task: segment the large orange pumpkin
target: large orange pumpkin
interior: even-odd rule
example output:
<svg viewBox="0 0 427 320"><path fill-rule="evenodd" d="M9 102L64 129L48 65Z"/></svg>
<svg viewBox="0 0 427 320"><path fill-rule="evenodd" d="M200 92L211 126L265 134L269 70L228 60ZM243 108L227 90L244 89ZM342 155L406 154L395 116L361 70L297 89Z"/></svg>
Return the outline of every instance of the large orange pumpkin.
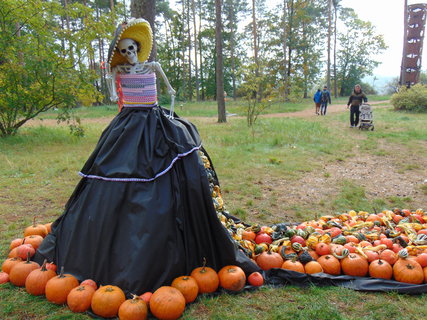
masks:
<svg viewBox="0 0 427 320"><path fill-rule="evenodd" d="M301 262L300 262L296 260L287 260L285 261L284 261L281 267L283 269L290 270L298 272L304 273L304 267Z"/></svg>
<svg viewBox="0 0 427 320"><path fill-rule="evenodd" d="M120 307L118 312L119 318L121 320L144 320L147 318L148 310L147 305L144 300L135 295L132 299L129 299L122 303Z"/></svg>
<svg viewBox="0 0 427 320"><path fill-rule="evenodd" d="M80 285L80 286L73 288L70 292L67 297L67 304L72 312L79 313L87 311L90 307L92 298L95 292L95 290L92 286L88 285Z"/></svg>
<svg viewBox="0 0 427 320"><path fill-rule="evenodd" d="M9 274L10 272L10 271L14 265L22 261L22 259L18 257L13 257L15 258L9 258L7 259L3 262L1 270L4 272Z"/></svg>
<svg viewBox="0 0 427 320"><path fill-rule="evenodd" d="M56 274L54 271L46 269L46 259L40 269L36 269L31 272L26 279L25 284L26 291L30 294L37 296L45 294L45 288L48 281L52 278L56 276Z"/></svg>
<svg viewBox="0 0 427 320"><path fill-rule="evenodd" d="M260 268L264 270L268 270L272 268L280 268L283 263L283 259L279 253L267 251L262 253L256 258L256 262Z"/></svg>
<svg viewBox="0 0 427 320"><path fill-rule="evenodd" d="M246 280L246 276L244 272L239 266L229 265L222 268L218 273L220 284L221 287L227 290L234 291L240 291L245 286Z"/></svg>
<svg viewBox="0 0 427 320"><path fill-rule="evenodd" d="M157 318L161 320L173 320L177 319L181 316L185 309L185 299L181 292L177 289L173 287L169 286L163 286L156 290L153 294L150 300L150 310L153 315Z"/></svg>
<svg viewBox="0 0 427 320"><path fill-rule="evenodd" d="M354 253L352 253L347 256L341 260L341 267L344 274L354 276L358 276L362 277L367 275L368 274L369 266L367 259L364 258L358 254Z"/></svg>
<svg viewBox="0 0 427 320"><path fill-rule="evenodd" d="M197 282L193 277L189 276L182 276L175 278L172 283L171 286L179 290L183 295L186 301L186 303L190 303L194 301L197 297L199 290L199 288Z"/></svg>
<svg viewBox="0 0 427 320"><path fill-rule="evenodd" d="M323 269L321 265L316 261L311 261L307 263L306 263L304 267L305 273L310 274L318 273L323 272Z"/></svg>
<svg viewBox="0 0 427 320"><path fill-rule="evenodd" d="M211 293L217 290L217 289L219 285L219 280L217 272L213 269L209 267L206 267L206 262L205 259L202 267L195 268L191 273L191 276L196 280L199 288L199 293Z"/></svg>
<svg viewBox="0 0 427 320"><path fill-rule="evenodd" d="M387 261L380 259L371 262L369 266L369 275L374 278L376 278L391 279L393 274L393 269L390 264Z"/></svg>
<svg viewBox="0 0 427 320"><path fill-rule="evenodd" d="M117 316L120 305L126 300L124 292L118 287L110 285L102 286L97 290L96 290L92 298L91 305L92 311L96 314L102 317L108 318Z"/></svg>
<svg viewBox="0 0 427 320"><path fill-rule="evenodd" d="M33 235L39 235L43 237L44 238L48 233L46 226L42 224L37 224L36 221L36 217L34 217L33 221L33 225L32 225L28 227L24 230L24 237L30 236Z"/></svg>
<svg viewBox="0 0 427 320"><path fill-rule="evenodd" d="M75 277L70 274L64 274L64 267L61 267L61 271L59 275L50 279L46 284L45 291L46 299L51 302L57 304L62 304L66 303L68 295L73 288L79 286L79 282Z"/></svg>
<svg viewBox="0 0 427 320"><path fill-rule="evenodd" d="M10 279L10 282L16 286L21 286L21 287L25 286L25 283L26 279L31 272L36 269L40 268L40 266L37 262L30 261L29 256L26 261L22 261L14 265L10 271L9 275Z"/></svg>
<svg viewBox="0 0 427 320"><path fill-rule="evenodd" d="M333 275L340 275L341 273L341 265L339 260L333 256L328 254L329 255L324 255L320 256L317 262L319 262L322 267L324 272Z"/></svg>
<svg viewBox="0 0 427 320"><path fill-rule="evenodd" d="M423 270L419 263L414 259L403 258L399 258L397 262L393 266L393 275L395 279L400 282L415 284L419 284L423 283L424 279L424 275Z"/></svg>

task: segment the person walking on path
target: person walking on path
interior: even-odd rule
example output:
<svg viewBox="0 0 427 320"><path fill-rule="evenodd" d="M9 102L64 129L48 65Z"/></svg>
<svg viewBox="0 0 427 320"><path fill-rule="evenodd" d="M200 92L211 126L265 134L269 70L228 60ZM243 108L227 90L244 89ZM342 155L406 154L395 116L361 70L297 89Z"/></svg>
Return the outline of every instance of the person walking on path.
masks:
<svg viewBox="0 0 427 320"><path fill-rule="evenodd" d="M353 92L350 96L347 104L347 108L351 107L350 108L350 128L357 127L357 126L359 122L359 118L360 110L359 108L363 101L366 103L368 100L366 96L362 91L360 84L356 84Z"/></svg>
<svg viewBox="0 0 427 320"><path fill-rule="evenodd" d="M314 95L313 99L315 103L315 111L316 115L319 115L320 110L321 100L322 93L320 89L317 89L317 91Z"/></svg>
<svg viewBox="0 0 427 320"><path fill-rule="evenodd" d="M324 86L323 90L321 93L321 107L320 109L321 115L326 115L328 103L331 104L331 96L329 91L328 90L327 86Z"/></svg>

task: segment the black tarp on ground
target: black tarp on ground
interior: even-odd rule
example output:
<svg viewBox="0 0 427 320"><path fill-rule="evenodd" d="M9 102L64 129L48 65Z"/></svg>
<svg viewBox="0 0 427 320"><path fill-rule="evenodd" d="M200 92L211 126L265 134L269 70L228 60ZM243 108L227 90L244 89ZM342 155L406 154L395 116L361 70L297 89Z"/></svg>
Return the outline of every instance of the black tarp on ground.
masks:
<svg viewBox="0 0 427 320"><path fill-rule="evenodd" d="M90 278L103 285L109 284L116 285L126 291L138 294L154 290L162 285L169 285L175 277L188 274L195 268L201 266L205 257L209 266L217 270L223 266L231 264L240 266L248 273L260 269L241 252L217 217L212 201L207 175L198 153L201 143L197 129L189 122L179 118L169 119L161 107L150 108L125 108L104 131L94 151L82 169L83 177L66 205L64 214L55 221L49 234L38 250L34 260L40 263L46 258L76 277L81 281Z"/></svg>

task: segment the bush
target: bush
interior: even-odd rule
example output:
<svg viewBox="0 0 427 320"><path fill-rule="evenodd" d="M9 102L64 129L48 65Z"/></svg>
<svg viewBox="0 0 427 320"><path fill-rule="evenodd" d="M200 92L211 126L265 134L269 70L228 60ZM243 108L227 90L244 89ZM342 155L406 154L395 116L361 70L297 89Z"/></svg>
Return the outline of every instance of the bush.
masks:
<svg viewBox="0 0 427 320"><path fill-rule="evenodd" d="M409 88L401 87L397 93L393 94L391 99L391 103L394 107L395 110L401 110L417 112L427 112L427 85L417 84L408 89Z"/></svg>

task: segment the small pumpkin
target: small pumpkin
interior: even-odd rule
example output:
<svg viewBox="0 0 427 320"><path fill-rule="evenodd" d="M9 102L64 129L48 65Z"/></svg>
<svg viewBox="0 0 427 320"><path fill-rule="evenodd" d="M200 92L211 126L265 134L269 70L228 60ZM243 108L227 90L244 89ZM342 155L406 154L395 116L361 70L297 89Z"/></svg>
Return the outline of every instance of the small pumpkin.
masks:
<svg viewBox="0 0 427 320"><path fill-rule="evenodd" d="M190 303L194 301L197 297L199 289L198 286L197 282L193 277L189 276L182 276L175 278L172 283L171 286L179 290L183 295L186 301L186 303Z"/></svg>
<svg viewBox="0 0 427 320"><path fill-rule="evenodd" d="M340 275L341 273L341 265L339 260L333 256L329 254L328 255L324 255L320 256L317 262L319 262L322 267L324 272L333 275Z"/></svg>
<svg viewBox="0 0 427 320"><path fill-rule="evenodd" d="M304 267L305 273L309 274L313 274L323 272L323 269L321 265L316 261L311 261L304 265Z"/></svg>
<svg viewBox="0 0 427 320"><path fill-rule="evenodd" d="M348 256L341 260L341 267L344 274L352 276L358 276L362 277L367 275L368 274L369 266L368 261L357 253L353 253L348 255Z"/></svg>
<svg viewBox="0 0 427 320"><path fill-rule="evenodd" d="M331 253L330 245L325 243L321 242L317 244L315 248L316 253L320 256L327 255Z"/></svg>
<svg viewBox="0 0 427 320"><path fill-rule="evenodd" d="M90 286L94 288L95 291L96 289L97 291L98 287L95 281L91 279L87 279L83 281L79 284L82 285L86 285Z"/></svg>
<svg viewBox="0 0 427 320"><path fill-rule="evenodd" d="M275 252L274 252L267 251L262 253L256 258L256 262L261 269L265 270L269 270L272 268L280 268L283 263L283 260L280 254Z"/></svg>
<svg viewBox="0 0 427 320"><path fill-rule="evenodd" d="M379 259L371 262L369 266L369 275L374 278L391 279L393 274L393 269L391 265L386 261L381 259Z"/></svg>
<svg viewBox="0 0 427 320"><path fill-rule="evenodd" d="M302 273L304 273L304 267L301 262L298 261L294 259L292 260L288 260L284 261L281 267L283 269L290 270Z"/></svg>
<svg viewBox="0 0 427 320"><path fill-rule="evenodd" d="M406 249L402 249L399 253L399 258L397 262L393 266L393 275L396 281L407 283L415 284L419 284L423 283L424 279L424 273L422 268L418 262L414 259L408 258L408 253Z"/></svg>
<svg viewBox="0 0 427 320"><path fill-rule="evenodd" d="M24 243L16 248L16 255L22 259L23 259L24 261L29 253L30 257L33 257L35 253L35 250L31 244L28 244Z"/></svg>
<svg viewBox="0 0 427 320"><path fill-rule="evenodd" d="M10 278L10 282L16 286L21 286L21 287L25 286L25 283L26 279L31 272L36 269L40 268L40 265L38 263L31 261L30 260L29 254L26 261L22 261L14 265L10 271L9 276Z"/></svg>
<svg viewBox="0 0 427 320"><path fill-rule="evenodd" d="M66 303L68 295L73 288L79 286L79 282L75 277L70 274L64 274L64 267L62 267L59 275L50 279L46 284L45 291L46 299L51 302L57 304L62 304Z"/></svg>
<svg viewBox="0 0 427 320"><path fill-rule="evenodd" d="M177 289L173 287L169 286L164 286L157 289L153 294L150 300L150 310L153 315L157 318L161 320L174 320L179 318L183 313L185 309L185 299L181 292Z"/></svg>
<svg viewBox="0 0 427 320"><path fill-rule="evenodd" d="M242 290L246 283L246 276L244 272L240 267L233 265L229 265L222 268L218 273L220 284L221 287L227 290L234 291L238 291Z"/></svg>
<svg viewBox="0 0 427 320"><path fill-rule="evenodd" d="M22 244L23 244L23 240L22 238L18 238L13 240L12 240L10 244L9 251L10 251Z"/></svg>
<svg viewBox="0 0 427 320"><path fill-rule="evenodd" d="M427 267L427 253L423 253L419 254L416 258L416 260L421 266L422 268Z"/></svg>
<svg viewBox="0 0 427 320"><path fill-rule="evenodd" d="M92 310L95 314L105 318L113 317L117 316L120 305L126 300L124 292L120 288L116 286L111 285L101 286L101 287L95 291L92 298L91 305Z"/></svg>
<svg viewBox="0 0 427 320"><path fill-rule="evenodd" d="M119 318L121 320L143 320L147 319L148 309L146 304L144 300L135 295L134 294L132 299L129 299L122 303L120 307L118 312Z"/></svg>
<svg viewBox="0 0 427 320"><path fill-rule="evenodd" d="M217 272L213 269L209 267L206 266L206 259L204 259L203 266L201 267L195 268L191 273L191 277L193 277L197 282L199 289L199 294L202 293L211 293L217 290L219 285L219 280Z"/></svg>
<svg viewBox="0 0 427 320"><path fill-rule="evenodd" d="M45 288L48 281L52 278L56 276L56 274L54 271L46 269L46 259L40 269L36 269L31 272L26 279L25 284L26 291L30 294L37 296L45 294Z"/></svg>
<svg viewBox="0 0 427 320"><path fill-rule="evenodd" d="M79 313L87 311L90 307L92 298L95 292L95 290L92 286L88 285L81 285L76 287L71 290L67 296L67 304L72 312Z"/></svg>
<svg viewBox="0 0 427 320"><path fill-rule="evenodd" d="M264 279L261 273L259 272L253 272L248 276L248 280L249 284L256 287L261 286L264 284Z"/></svg>
<svg viewBox="0 0 427 320"><path fill-rule="evenodd" d="M5 272L0 272L0 284L6 283L9 282L9 274Z"/></svg>
<svg viewBox="0 0 427 320"><path fill-rule="evenodd" d="M9 274L12 267L16 264L22 261L22 259L18 257L13 257L15 258L9 258L7 259L3 262L1 270L4 272Z"/></svg>
<svg viewBox="0 0 427 320"><path fill-rule="evenodd" d="M44 239L48 233L46 226L42 224L37 224L36 221L36 215L33 219L33 225L32 225L28 227L24 230L24 237L30 236L33 235L39 235L43 237Z"/></svg>
<svg viewBox="0 0 427 320"><path fill-rule="evenodd" d="M150 291L146 292L139 296L139 297L145 301L148 306L152 295L152 292L148 292Z"/></svg>
<svg viewBox="0 0 427 320"><path fill-rule="evenodd" d="M385 249L379 254L379 258L386 261L392 266L395 264L398 259L398 258L397 254L393 251L389 249Z"/></svg>
<svg viewBox="0 0 427 320"><path fill-rule="evenodd" d="M38 235L32 235L24 238L25 244L29 244L35 249L33 250L37 250L39 246L40 246L43 241L44 238L42 236Z"/></svg>

